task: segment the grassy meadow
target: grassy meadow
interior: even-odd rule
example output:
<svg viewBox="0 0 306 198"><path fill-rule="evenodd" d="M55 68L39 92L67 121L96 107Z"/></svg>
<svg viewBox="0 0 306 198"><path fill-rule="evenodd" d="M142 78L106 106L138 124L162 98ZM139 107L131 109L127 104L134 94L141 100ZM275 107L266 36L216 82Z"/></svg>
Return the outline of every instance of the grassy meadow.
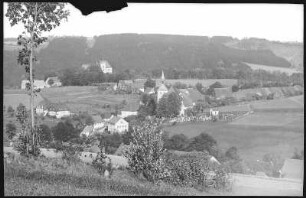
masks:
<svg viewBox="0 0 306 198"><path fill-rule="evenodd" d="M164 128L165 130L170 132L171 135L182 133L189 137L194 137L203 132L207 133L217 140L219 147L225 152L230 146L236 146L241 157L246 160L252 160L262 159L263 154L272 153L280 154L280 155L285 158L292 156L296 147L299 151L304 148L304 108L303 104L299 102L304 98L301 96L297 97L268 101L255 102L251 103L254 109L254 113L229 123L224 122L206 123L191 123L173 126Z"/></svg>
<svg viewBox="0 0 306 198"><path fill-rule="evenodd" d="M98 174L96 170L92 167L81 162L67 163L67 161L60 159L41 158L36 160L20 158L20 157L12 160L11 158L9 164L6 159L4 162L4 192L5 196L82 196L111 196L115 195L119 196L123 195L128 196L162 195L175 196L182 195L186 196L195 195L210 195L205 192L200 192L192 188L184 188L171 186L166 184L155 185L144 180L146 179L137 178L125 170L115 170L111 178L107 178Z"/></svg>
<svg viewBox="0 0 306 198"><path fill-rule="evenodd" d="M246 64L252 68L253 70L262 69L260 70L265 70L270 72L274 72L277 71L287 73L289 75L291 75L293 73L297 73L299 72L295 69L280 67L271 66L263 65L256 64L246 63L245 61L245 65Z"/></svg>
<svg viewBox="0 0 306 198"><path fill-rule="evenodd" d="M121 95L117 94L117 95L111 93L107 91L98 91L98 87L92 86L69 86L67 87L61 87L45 89L41 92L42 97L53 103L63 103L67 105L70 110L74 112L85 111L98 113L109 111L109 109L103 107L103 105L109 105L113 108L115 104L120 104L124 99L128 103L138 100L139 96L135 95Z"/></svg>
<svg viewBox="0 0 306 198"><path fill-rule="evenodd" d="M17 106L21 103L25 105L27 109L30 109L30 97L27 93L19 92L10 91L8 92L4 92L3 97L3 105L7 106L5 107L12 106L16 111ZM38 105L40 102L44 100L41 96L42 95L38 94L37 95L34 99L34 106Z"/></svg>

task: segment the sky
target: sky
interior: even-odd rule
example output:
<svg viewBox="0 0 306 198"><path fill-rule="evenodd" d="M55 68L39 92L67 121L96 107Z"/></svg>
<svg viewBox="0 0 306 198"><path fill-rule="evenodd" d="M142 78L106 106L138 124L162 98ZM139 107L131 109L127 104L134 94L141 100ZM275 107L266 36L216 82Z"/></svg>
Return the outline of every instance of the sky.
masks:
<svg viewBox="0 0 306 198"><path fill-rule="evenodd" d="M111 12L95 12L84 17L79 10L69 3L66 8L71 11L69 18L58 27L50 32L43 34L46 36L82 36L89 37L107 34L134 33L144 34L148 33L153 34L170 34L183 35L214 36L231 36L240 39L253 37L262 38L275 41L290 42L303 42L304 21L303 16L304 9L302 4L203 4L155 3L128 3L128 6L120 10ZM19 25L11 27L6 16L4 19L4 38L17 37L23 30L23 26ZM6 13L7 5L8 4L4 3L4 14Z"/></svg>

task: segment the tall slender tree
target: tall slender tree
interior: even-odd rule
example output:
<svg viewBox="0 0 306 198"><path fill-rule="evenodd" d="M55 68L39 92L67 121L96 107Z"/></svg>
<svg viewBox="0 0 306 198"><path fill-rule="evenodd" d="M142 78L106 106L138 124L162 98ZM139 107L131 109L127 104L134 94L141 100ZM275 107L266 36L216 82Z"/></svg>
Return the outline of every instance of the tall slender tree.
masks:
<svg viewBox="0 0 306 198"><path fill-rule="evenodd" d="M18 36L18 43L21 47L18 56L18 63L23 66L25 66L26 73L28 74L29 84L27 84L27 88L30 92L31 129L28 135L32 134L32 144L29 141L28 143L32 145L34 149L34 145L37 141L35 138L37 135L35 131L34 104L34 96L38 90L34 90L34 76L33 72L34 62L36 61L35 52L38 46L47 40L47 38L42 36L42 32L48 32L60 25L60 24L63 19L67 19L69 12L68 10L65 10L65 3L49 2L11 2L13 3L8 3L8 7L6 15L9 19L11 26L21 23L23 24L25 31ZM28 148L27 153L28 155Z"/></svg>

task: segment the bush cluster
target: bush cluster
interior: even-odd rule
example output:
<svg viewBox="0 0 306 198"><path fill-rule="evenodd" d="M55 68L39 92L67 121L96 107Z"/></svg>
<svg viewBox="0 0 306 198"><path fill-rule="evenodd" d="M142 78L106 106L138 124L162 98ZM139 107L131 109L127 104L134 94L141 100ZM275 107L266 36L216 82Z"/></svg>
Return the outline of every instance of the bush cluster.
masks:
<svg viewBox="0 0 306 198"><path fill-rule="evenodd" d="M182 155L178 155L170 153L167 154L166 161L167 167L170 171L170 177L167 178L167 181L171 183L171 184L184 186L195 187L202 190L210 188L218 189L225 189L229 187L229 182L228 177L229 177L227 173L223 167L214 163L209 161L209 155L203 152L192 152L187 154Z"/></svg>
<svg viewBox="0 0 306 198"><path fill-rule="evenodd" d="M154 183L165 182L175 185L192 187L196 187L202 189L212 188L217 189L225 189L229 184L228 176L224 168L215 164L212 164L209 159L209 155L202 152L193 152L183 156L179 156L168 152L163 148L163 140L164 138L160 129L160 123L150 120L152 121L146 121L142 126L138 126L132 134L133 138L131 143L124 153L125 157L127 157L129 165L129 170L136 175L141 175L149 181Z"/></svg>

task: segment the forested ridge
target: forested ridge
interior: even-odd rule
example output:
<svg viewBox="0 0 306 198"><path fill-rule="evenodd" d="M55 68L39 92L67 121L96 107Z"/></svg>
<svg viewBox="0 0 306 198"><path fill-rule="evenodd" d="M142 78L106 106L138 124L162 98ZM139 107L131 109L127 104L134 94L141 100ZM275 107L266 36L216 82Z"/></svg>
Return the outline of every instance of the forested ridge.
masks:
<svg viewBox="0 0 306 198"><path fill-rule="evenodd" d="M80 68L82 64L93 63L100 59L105 59L112 65L115 71L123 71L127 69L137 71L146 71L154 69L161 69L172 68L189 70L199 68L212 68L217 66L220 62L231 63L247 62L257 64L268 65L282 67L290 67L291 65L288 61L283 58L277 56L270 50L239 49L226 46L223 42L231 40L231 37L215 37L211 38L203 36L157 35L159 34L118 34L116 35L105 35L94 37L92 42L93 46L89 46L87 38L83 37L57 37L50 39L47 45L39 50L37 57L39 61L35 67L36 77L42 79L45 73L54 71L58 71L69 68ZM12 43L13 39L4 39L4 59L3 63L4 75L4 86L18 86L23 78L24 69L17 65L17 48L12 47Z"/></svg>

